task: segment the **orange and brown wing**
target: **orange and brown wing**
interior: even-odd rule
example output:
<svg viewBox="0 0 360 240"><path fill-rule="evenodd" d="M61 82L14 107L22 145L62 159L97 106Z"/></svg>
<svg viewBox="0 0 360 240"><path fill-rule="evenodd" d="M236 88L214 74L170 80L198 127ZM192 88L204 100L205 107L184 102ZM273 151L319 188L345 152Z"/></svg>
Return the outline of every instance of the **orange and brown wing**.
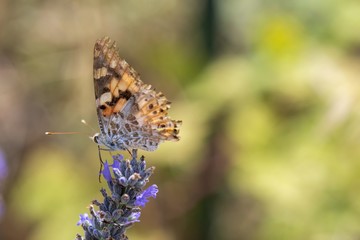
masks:
<svg viewBox="0 0 360 240"><path fill-rule="evenodd" d="M141 81L138 73L124 60L119 57L115 42L111 41L107 36L95 42L94 53L94 82L96 103L100 127L103 133L105 133L104 128L108 128L103 124L110 124L112 116L118 113L123 117L125 122L124 128L127 127L131 131L136 132L153 141L158 143L165 140L175 141L179 140L178 132L182 121L175 121L170 119L167 115L167 111L170 107L170 103L161 92L155 92L150 85L145 84ZM131 137L125 136L130 142L129 147L138 148L143 148L131 143Z"/></svg>
<svg viewBox="0 0 360 240"><path fill-rule="evenodd" d="M135 70L129 66L129 64L124 60L120 58L117 51L115 42L112 42L107 36L95 42L94 53L94 76L95 98L103 116L108 117L115 112L119 112L130 97L140 90L140 86L143 84Z"/></svg>

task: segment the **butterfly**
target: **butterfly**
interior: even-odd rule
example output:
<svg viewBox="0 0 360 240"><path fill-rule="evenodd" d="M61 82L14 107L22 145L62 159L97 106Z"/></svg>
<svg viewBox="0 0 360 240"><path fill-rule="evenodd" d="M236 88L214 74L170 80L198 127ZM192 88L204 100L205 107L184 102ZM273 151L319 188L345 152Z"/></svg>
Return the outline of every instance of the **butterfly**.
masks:
<svg viewBox="0 0 360 240"><path fill-rule="evenodd" d="M94 48L94 59L93 72L96 108L100 132L95 134L92 138L97 145L111 151L137 149L152 151L156 150L161 142L168 141L179 141L179 131L182 121L173 120L168 116L168 112L171 102L169 102L163 93L157 92L149 85L142 82L138 73L123 59L119 56L115 41L113 41L108 37L104 37L96 41Z"/></svg>

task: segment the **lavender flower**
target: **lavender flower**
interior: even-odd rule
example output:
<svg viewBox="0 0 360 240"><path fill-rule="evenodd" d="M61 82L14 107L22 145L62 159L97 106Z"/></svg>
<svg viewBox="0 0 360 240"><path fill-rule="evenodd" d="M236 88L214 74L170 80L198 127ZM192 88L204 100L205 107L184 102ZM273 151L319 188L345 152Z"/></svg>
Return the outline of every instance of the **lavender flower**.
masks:
<svg viewBox="0 0 360 240"><path fill-rule="evenodd" d="M6 162L4 153L3 153L0 148L0 181L4 180L7 176L8 172L7 164Z"/></svg>
<svg viewBox="0 0 360 240"><path fill-rule="evenodd" d="M79 226L83 224L85 224L88 222L85 222L90 220L87 213L84 214L80 214L80 219L77 224L77 226Z"/></svg>
<svg viewBox="0 0 360 240"><path fill-rule="evenodd" d="M135 204L137 206L139 206L144 207L147 202L149 201L148 198L151 197L156 198L156 195L158 191L158 189L157 185L154 184L145 190L140 194L136 197Z"/></svg>
<svg viewBox="0 0 360 240"><path fill-rule="evenodd" d="M85 237L77 235L76 240L98 240L103 239L124 240L128 239L125 233L127 228L140 221L141 210L140 207L144 207L150 197L155 198L159 188L155 184L144 190L143 189L154 171L154 167L146 168L144 157L137 160L137 151L133 149L132 156L132 161L124 160L122 155L113 156L113 162L112 166L105 162L102 174L106 181L111 194L110 196L104 188L100 190L104 198L102 202L94 200L90 206L90 218L88 214L81 214L77 225L81 225L85 232ZM95 211L94 204L99 210Z"/></svg>
<svg viewBox="0 0 360 240"><path fill-rule="evenodd" d="M5 205L2 196L3 181L5 180L8 174L8 168L4 153L3 152L0 148L0 219L1 219L5 212Z"/></svg>

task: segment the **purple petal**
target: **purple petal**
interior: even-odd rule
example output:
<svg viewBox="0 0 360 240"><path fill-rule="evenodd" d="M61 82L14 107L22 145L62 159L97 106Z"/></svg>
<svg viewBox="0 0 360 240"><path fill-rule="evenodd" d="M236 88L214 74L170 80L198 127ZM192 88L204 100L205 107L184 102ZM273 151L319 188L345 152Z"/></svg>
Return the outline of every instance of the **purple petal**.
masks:
<svg viewBox="0 0 360 240"><path fill-rule="evenodd" d="M115 178L119 178L123 176L122 175L121 171L117 168L113 168L113 171Z"/></svg>
<svg viewBox="0 0 360 240"><path fill-rule="evenodd" d="M114 163L115 161L119 162L123 160L124 159L123 155L119 154L118 155L114 155L113 157Z"/></svg>
<svg viewBox="0 0 360 240"><path fill-rule="evenodd" d="M77 223L77 226L81 225L87 221L89 221L88 214L86 213L84 214L80 214L80 219Z"/></svg>
<svg viewBox="0 0 360 240"><path fill-rule="evenodd" d="M128 218L128 223L140 222L139 217L140 219L141 212L134 212L136 213L132 213Z"/></svg>
<svg viewBox="0 0 360 240"><path fill-rule="evenodd" d="M153 197L151 198L156 198L156 194L158 193L158 189L157 185L154 184L145 190L139 195L137 196L134 204L137 206L140 206L144 207L147 202L149 201L148 198Z"/></svg>
<svg viewBox="0 0 360 240"><path fill-rule="evenodd" d="M115 168L118 169L120 168L120 161L116 159L114 159L114 161L112 165L112 168L115 169Z"/></svg>
<svg viewBox="0 0 360 240"><path fill-rule="evenodd" d="M103 176L107 181L107 182L111 182L112 180L110 171L108 162L105 162L104 164L104 168L102 172Z"/></svg>

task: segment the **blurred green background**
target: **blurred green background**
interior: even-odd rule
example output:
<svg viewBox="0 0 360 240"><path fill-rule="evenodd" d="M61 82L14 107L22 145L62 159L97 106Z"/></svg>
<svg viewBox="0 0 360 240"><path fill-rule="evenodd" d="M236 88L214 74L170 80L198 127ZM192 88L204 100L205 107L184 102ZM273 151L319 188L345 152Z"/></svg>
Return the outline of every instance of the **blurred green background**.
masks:
<svg viewBox="0 0 360 240"><path fill-rule="evenodd" d="M156 152L139 152L145 155L148 165L157 167L150 184L159 185L158 199L152 199L143 211L140 222L128 231L130 240L171 240L194 239L251 240L274 239L347 240L360 239L360 192L359 187L360 163L360 2L353 0L302 1L220 0L187 1L181 0L53 0L1 0L0 8L0 148L5 154L9 169L7 177L0 185L6 211L0 222L0 240L55 240L74 239L76 233L83 233L82 228L76 226L80 213L88 212L90 201L100 197L97 175L99 167L97 148L87 137L94 132L80 123L82 118L97 129L92 74L93 46L97 38L107 35L117 42L121 55L141 74L142 80L160 90L173 102L170 117L183 120L180 143L163 143ZM81 135L59 136L45 136L44 131L83 131Z"/></svg>

